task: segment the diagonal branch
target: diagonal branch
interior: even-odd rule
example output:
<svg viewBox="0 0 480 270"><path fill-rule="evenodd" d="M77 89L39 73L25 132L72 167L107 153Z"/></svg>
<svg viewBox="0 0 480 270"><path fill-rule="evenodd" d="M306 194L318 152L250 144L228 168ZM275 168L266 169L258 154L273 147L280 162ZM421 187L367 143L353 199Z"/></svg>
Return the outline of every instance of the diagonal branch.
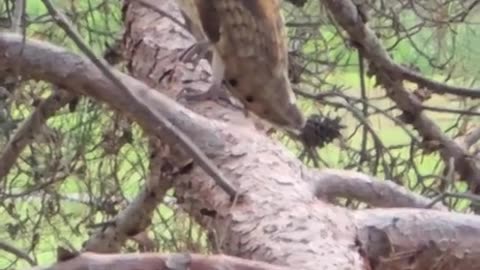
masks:
<svg viewBox="0 0 480 270"><path fill-rule="evenodd" d="M394 66L394 71L398 72L404 79L416 83L420 87L425 87L429 89L433 92L440 94L450 94L458 96L468 97L473 98L480 98L480 89L473 89L462 87L452 86L442 83L433 80L425 77L417 72L410 70L400 65L396 64Z"/></svg>
<svg viewBox="0 0 480 270"><path fill-rule="evenodd" d="M353 171L349 171L332 169L325 169L320 171L312 171L310 178L314 187L316 195L323 198L324 197L328 198L339 197L353 198L377 207L399 207L422 208L429 208L433 200L426 198L411 191L390 181L381 181L365 174ZM435 204L433 208L440 210L447 210L446 207L440 204Z"/></svg>
<svg viewBox="0 0 480 270"><path fill-rule="evenodd" d="M476 223L478 216L421 209L368 209L355 211L354 218L358 231L359 241L370 260L375 265L374 269L476 269L480 268L480 247L477 240L480 235L480 224ZM450 224L438 230L433 229L445 224Z"/></svg>

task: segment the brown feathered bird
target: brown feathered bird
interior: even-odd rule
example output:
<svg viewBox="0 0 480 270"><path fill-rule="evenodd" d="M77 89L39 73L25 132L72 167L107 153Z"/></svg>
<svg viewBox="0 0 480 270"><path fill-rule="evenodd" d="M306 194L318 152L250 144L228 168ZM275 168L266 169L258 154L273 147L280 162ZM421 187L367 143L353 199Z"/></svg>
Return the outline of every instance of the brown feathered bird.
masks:
<svg viewBox="0 0 480 270"><path fill-rule="evenodd" d="M205 52L209 49L213 51L212 67L213 83L208 91L199 95L190 95L186 99L195 100L204 100L222 96L222 82L232 95L241 101L247 111L252 112L276 126L297 133L304 127L306 121L297 104L288 76L288 58L286 30L281 12L280 0L176 0L180 8L192 28L192 32L198 41L195 51L200 54Z"/></svg>

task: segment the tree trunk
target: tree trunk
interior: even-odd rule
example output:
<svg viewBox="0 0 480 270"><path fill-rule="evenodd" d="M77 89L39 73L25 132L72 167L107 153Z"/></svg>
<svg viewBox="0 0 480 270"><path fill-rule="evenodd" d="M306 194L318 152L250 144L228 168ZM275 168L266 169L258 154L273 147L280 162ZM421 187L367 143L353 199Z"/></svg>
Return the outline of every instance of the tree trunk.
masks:
<svg viewBox="0 0 480 270"><path fill-rule="evenodd" d="M190 173L179 177L175 180L176 194L183 203L184 209L206 228L215 231L217 246L226 254L283 265L301 265L303 269L362 269L363 262L355 242L356 231L350 213L345 209L324 203L316 199L310 185L303 179L302 172L305 168L294 156L278 143L258 132L254 128L240 111L235 112L212 102L207 102L190 107L193 111L212 119L228 119L228 125L218 124L216 134L224 144L218 151L210 156L223 172L248 198L240 204L231 205L225 195L198 167ZM202 71L194 71L174 61L180 51L192 44L193 40L183 28L175 24L168 18L141 5L132 2L126 6L125 21L125 48L130 70L135 77L158 89L169 89L164 93L173 99L184 86L179 82L190 79L197 82ZM174 17L180 17L173 0L154 4ZM158 83L158 79L171 68L175 68L169 81L165 79ZM203 209L214 209L215 217L203 216ZM195 84L193 87L204 90L207 84Z"/></svg>

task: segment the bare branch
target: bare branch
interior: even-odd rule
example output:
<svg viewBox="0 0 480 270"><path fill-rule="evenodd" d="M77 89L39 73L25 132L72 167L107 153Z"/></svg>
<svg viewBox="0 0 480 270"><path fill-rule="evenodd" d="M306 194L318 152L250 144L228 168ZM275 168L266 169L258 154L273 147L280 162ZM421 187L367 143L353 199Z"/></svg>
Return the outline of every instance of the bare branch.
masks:
<svg viewBox="0 0 480 270"><path fill-rule="evenodd" d="M199 270L209 269L254 270L285 270L293 268L276 266L271 264L242 259L234 257L222 255L215 255L209 256L185 253L179 254L160 254L154 253L132 254L114 254L102 255L91 253L83 253L73 259L58 263L48 268L35 268L31 270L88 270L129 270L133 269L156 270L184 269Z"/></svg>
<svg viewBox="0 0 480 270"><path fill-rule="evenodd" d="M326 169L319 171L312 171L310 177L311 181L314 186L316 195L323 198L342 197L356 199L374 206L381 207L400 207L423 208L429 207L433 201L420 195L414 193L405 188L387 180L383 181L359 172L330 169ZM439 210L447 210L446 207L440 204L437 204L433 207Z"/></svg>
<svg viewBox="0 0 480 270"><path fill-rule="evenodd" d="M436 93L443 94L450 94L458 96L468 97L473 98L480 98L480 89L468 89L470 88L452 86L445 84L429 79L414 71L408 69L398 64L393 64L393 71L398 73L405 79L418 84L419 87L425 87Z"/></svg>

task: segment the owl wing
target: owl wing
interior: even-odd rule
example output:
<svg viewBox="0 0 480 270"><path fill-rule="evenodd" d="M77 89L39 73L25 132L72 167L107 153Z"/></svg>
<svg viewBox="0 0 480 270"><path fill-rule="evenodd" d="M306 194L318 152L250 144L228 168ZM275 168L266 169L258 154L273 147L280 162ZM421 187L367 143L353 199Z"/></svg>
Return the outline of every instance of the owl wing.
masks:
<svg viewBox="0 0 480 270"><path fill-rule="evenodd" d="M271 69L284 68L288 65L287 60L286 33L279 0L195 0L200 20L205 33L211 42L214 43L217 50L227 64L229 59L236 62L240 58L252 58L267 69Z"/></svg>

